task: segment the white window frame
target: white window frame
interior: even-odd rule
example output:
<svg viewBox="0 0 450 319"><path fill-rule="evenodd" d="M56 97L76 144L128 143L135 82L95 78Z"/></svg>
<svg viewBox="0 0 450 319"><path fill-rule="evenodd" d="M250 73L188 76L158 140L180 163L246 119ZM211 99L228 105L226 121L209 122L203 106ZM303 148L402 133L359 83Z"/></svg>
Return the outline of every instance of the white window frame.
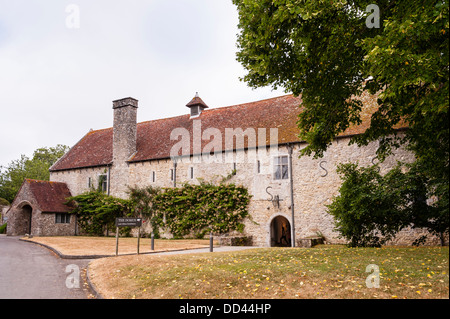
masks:
<svg viewBox="0 0 450 319"><path fill-rule="evenodd" d="M278 155L273 157L273 180L288 180L289 178L289 156L284 154L280 154Z"/></svg>
<svg viewBox="0 0 450 319"><path fill-rule="evenodd" d="M66 213L56 213L55 216L55 224L70 224L70 220L71 218L70 214Z"/></svg>

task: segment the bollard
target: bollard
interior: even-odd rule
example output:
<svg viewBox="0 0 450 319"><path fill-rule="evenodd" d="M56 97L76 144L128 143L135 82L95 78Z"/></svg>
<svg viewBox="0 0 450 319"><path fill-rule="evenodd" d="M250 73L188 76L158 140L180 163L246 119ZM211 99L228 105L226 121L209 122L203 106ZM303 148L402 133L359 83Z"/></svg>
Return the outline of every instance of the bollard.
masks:
<svg viewBox="0 0 450 319"><path fill-rule="evenodd" d="M118 256L118 251L119 235L119 227L116 227L116 256Z"/></svg>
<svg viewBox="0 0 450 319"><path fill-rule="evenodd" d="M151 237L151 250L154 251L154 235L152 232Z"/></svg>
<svg viewBox="0 0 450 319"><path fill-rule="evenodd" d="M140 232L141 228L140 226L138 230L137 245L137 254L140 254Z"/></svg>
<svg viewBox="0 0 450 319"><path fill-rule="evenodd" d="M213 252L213 235L211 231L210 236L210 252Z"/></svg>

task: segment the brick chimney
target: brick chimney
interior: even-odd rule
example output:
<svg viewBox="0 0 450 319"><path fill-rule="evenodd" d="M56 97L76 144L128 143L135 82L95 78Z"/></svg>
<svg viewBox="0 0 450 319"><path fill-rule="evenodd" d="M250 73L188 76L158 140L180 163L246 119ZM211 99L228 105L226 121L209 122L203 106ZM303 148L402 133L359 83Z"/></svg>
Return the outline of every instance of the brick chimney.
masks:
<svg viewBox="0 0 450 319"><path fill-rule="evenodd" d="M129 172L127 162L136 151L137 129L137 118L138 100L129 97L119 100L113 101L114 118L113 125L113 163L110 174L110 183L111 195L121 197L125 197L126 186L128 185L128 178Z"/></svg>

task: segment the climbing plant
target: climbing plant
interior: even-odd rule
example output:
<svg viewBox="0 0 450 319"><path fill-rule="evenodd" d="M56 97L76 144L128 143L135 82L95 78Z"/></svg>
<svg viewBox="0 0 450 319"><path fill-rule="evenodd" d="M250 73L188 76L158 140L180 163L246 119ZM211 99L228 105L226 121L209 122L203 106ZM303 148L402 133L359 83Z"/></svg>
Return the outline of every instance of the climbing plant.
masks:
<svg viewBox="0 0 450 319"><path fill-rule="evenodd" d="M161 193L161 189L158 187L149 186L141 188L136 186L134 187L129 187L128 190L129 199L132 206L136 215L147 219L151 225L153 234L154 234L155 238L159 238L159 216L155 212L154 205L155 197Z"/></svg>
<svg viewBox="0 0 450 319"><path fill-rule="evenodd" d="M132 214L134 210L134 208L130 200L126 200L110 196L100 191L90 191L80 195L68 198L68 204L72 205L74 208L70 213L77 215L78 224L84 232L90 235L103 235L105 230L114 229L115 219L118 217L128 216Z"/></svg>
<svg viewBox="0 0 450 319"><path fill-rule="evenodd" d="M155 220L161 227L165 227L172 233L175 238L179 238L191 234L198 238L202 238L207 232L222 233L226 233L234 230L242 232L244 228L242 221L248 214L248 205L251 198L246 187L222 183L216 185L202 181L199 185L184 184L181 188L168 188L162 189L160 193L153 198L153 208L155 211Z"/></svg>
<svg viewBox="0 0 450 319"><path fill-rule="evenodd" d="M242 232L244 228L243 219L248 216L248 205L251 197L245 187L226 182L230 179L226 177L217 185L212 183L201 181L199 185L184 184L178 188L158 188L149 186L143 188L133 187L128 190L129 199L126 200L107 195L98 191L91 191L68 199L68 203L75 207L70 213L77 214L80 227L88 234L97 235L103 234L105 229L113 229L115 217L130 216L140 216L148 219L152 226L152 230L157 237L159 236L159 228L166 228L176 239L189 235L193 235L197 238L203 238L208 231L221 234L233 231Z"/></svg>

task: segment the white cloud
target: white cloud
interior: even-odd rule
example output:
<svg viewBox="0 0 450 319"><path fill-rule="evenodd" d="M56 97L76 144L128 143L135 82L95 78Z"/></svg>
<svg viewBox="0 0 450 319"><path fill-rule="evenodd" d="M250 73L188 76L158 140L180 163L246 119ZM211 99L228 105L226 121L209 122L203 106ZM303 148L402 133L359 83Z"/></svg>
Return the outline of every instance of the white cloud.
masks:
<svg viewBox="0 0 450 319"><path fill-rule="evenodd" d="M0 0L0 165L5 165L22 154L30 155L38 147L55 145L59 143L72 146L91 128L97 129L112 126L112 100L130 96L140 100L138 120L142 121L183 114L187 112L185 105L198 90L203 100L211 107L219 107L252 101L283 94L266 89L252 90L237 79L246 73L235 59L237 26L237 13L231 1L187 0L78 1L20 0ZM80 29L70 29L66 27L66 6L72 3L80 7Z"/></svg>

